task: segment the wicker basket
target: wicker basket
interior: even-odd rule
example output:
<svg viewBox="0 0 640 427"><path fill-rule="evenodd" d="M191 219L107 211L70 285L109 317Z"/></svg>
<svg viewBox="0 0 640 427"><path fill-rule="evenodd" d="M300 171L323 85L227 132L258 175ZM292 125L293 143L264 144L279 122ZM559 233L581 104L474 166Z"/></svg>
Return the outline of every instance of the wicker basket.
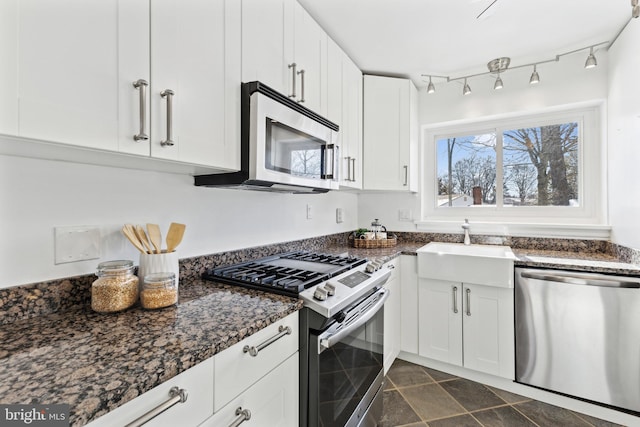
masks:
<svg viewBox="0 0 640 427"><path fill-rule="evenodd" d="M352 246L356 248L370 249L373 248L385 248L392 247L396 246L397 242L397 236L393 234L388 235L388 238L384 239L363 239L355 238L354 234L348 236Z"/></svg>

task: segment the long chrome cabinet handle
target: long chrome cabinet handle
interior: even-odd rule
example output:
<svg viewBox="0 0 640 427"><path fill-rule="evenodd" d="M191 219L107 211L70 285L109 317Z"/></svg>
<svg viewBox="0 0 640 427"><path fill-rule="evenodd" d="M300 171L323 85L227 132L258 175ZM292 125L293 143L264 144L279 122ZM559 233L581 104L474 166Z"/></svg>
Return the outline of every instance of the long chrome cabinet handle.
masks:
<svg viewBox="0 0 640 427"><path fill-rule="evenodd" d="M347 160L347 176L345 180L346 181L351 181L351 158L352 157L348 156L344 158Z"/></svg>
<svg viewBox="0 0 640 427"><path fill-rule="evenodd" d="M235 412L235 415L238 416L229 426L230 427L237 427L243 423L243 422L251 419L251 412L247 409L242 409L242 407L238 407Z"/></svg>
<svg viewBox="0 0 640 427"><path fill-rule="evenodd" d="M457 298L457 292L458 288L459 287L455 286L453 288L453 313L458 313Z"/></svg>
<svg viewBox="0 0 640 427"><path fill-rule="evenodd" d="M541 280L559 282L570 284L618 288L640 288L640 282L634 281L631 277L628 281L615 278L609 278L605 276L582 276L562 275L550 273L540 273L529 271L524 271L521 273L521 277Z"/></svg>
<svg viewBox="0 0 640 427"><path fill-rule="evenodd" d="M139 106L140 128L139 133L133 136L134 141L145 141L149 139L148 135L145 133L146 127L146 89L149 84L146 80L142 79L133 82L133 87L139 91Z"/></svg>
<svg viewBox="0 0 640 427"><path fill-rule="evenodd" d="M173 97L176 93L170 89L166 89L160 93L162 98L166 98L167 114L166 140L160 142L161 146L173 146L174 142L172 138L173 106Z"/></svg>
<svg viewBox="0 0 640 427"><path fill-rule="evenodd" d="M408 167L406 164L404 167L404 182L403 186L407 186L408 184Z"/></svg>
<svg viewBox="0 0 640 427"><path fill-rule="evenodd" d="M356 163L356 158L351 158L351 160L353 163L351 170L353 174L353 178L349 179L353 182L354 182L357 180L355 179L356 175L355 171Z"/></svg>
<svg viewBox="0 0 640 427"><path fill-rule="evenodd" d="M301 83L301 96L299 100L297 101L300 103L304 103L305 101L305 70L303 69L301 70L296 73L300 75Z"/></svg>
<svg viewBox="0 0 640 427"><path fill-rule="evenodd" d="M467 316L471 316L470 303L470 296L471 290L468 288L466 288L466 314Z"/></svg>
<svg viewBox="0 0 640 427"><path fill-rule="evenodd" d="M292 329L288 326L283 326L281 325L278 330L278 334L266 340L262 343L256 346L251 346L245 345L242 352L246 353L248 352L251 356L255 357L258 355L259 351L270 345L279 339L283 337L292 333Z"/></svg>
<svg viewBox="0 0 640 427"><path fill-rule="evenodd" d="M289 96L290 98L294 98L294 100L297 96L296 91L296 84L297 74L296 69L297 65L295 62L288 65L288 69L292 69L292 92Z"/></svg>
<svg viewBox="0 0 640 427"><path fill-rule="evenodd" d="M137 427L141 426L178 403L182 403L186 402L188 395L186 390L174 386L170 389L169 394L170 398L125 426L126 427Z"/></svg>

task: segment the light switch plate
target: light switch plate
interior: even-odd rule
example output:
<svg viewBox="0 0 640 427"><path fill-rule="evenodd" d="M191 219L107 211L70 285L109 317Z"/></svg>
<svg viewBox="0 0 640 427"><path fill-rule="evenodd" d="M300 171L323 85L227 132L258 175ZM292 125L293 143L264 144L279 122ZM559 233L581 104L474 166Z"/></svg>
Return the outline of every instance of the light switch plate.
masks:
<svg viewBox="0 0 640 427"><path fill-rule="evenodd" d="M55 254L55 264L60 264L80 261L85 260L96 259L100 257L100 231L98 227L94 226L69 226L65 227L54 227Z"/></svg>

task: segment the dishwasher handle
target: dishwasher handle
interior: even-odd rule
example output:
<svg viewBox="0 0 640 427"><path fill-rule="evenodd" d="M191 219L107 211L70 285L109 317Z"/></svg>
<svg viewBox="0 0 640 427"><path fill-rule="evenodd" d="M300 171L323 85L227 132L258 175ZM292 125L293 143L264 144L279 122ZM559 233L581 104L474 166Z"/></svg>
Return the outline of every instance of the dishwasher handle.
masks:
<svg viewBox="0 0 640 427"><path fill-rule="evenodd" d="M554 273L550 272L540 272L529 270L525 270L521 272L521 276L525 278L565 283L569 284L616 288L627 288L640 289L640 282L631 280L626 280L618 278L609 278L603 275L588 275L582 276L578 275Z"/></svg>

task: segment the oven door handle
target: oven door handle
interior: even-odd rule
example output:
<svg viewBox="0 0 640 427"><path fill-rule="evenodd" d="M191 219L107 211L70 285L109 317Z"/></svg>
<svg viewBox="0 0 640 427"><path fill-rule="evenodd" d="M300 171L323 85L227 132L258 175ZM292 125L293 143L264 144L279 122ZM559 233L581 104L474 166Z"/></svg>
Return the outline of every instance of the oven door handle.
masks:
<svg viewBox="0 0 640 427"><path fill-rule="evenodd" d="M389 289L382 288L377 292L380 297L377 302L366 311L358 317L355 321L345 328L334 334L323 337L324 334L319 337L319 345L320 347L319 352L330 348L334 345L342 340L346 336L363 325L376 315L378 311L382 308L390 293Z"/></svg>

